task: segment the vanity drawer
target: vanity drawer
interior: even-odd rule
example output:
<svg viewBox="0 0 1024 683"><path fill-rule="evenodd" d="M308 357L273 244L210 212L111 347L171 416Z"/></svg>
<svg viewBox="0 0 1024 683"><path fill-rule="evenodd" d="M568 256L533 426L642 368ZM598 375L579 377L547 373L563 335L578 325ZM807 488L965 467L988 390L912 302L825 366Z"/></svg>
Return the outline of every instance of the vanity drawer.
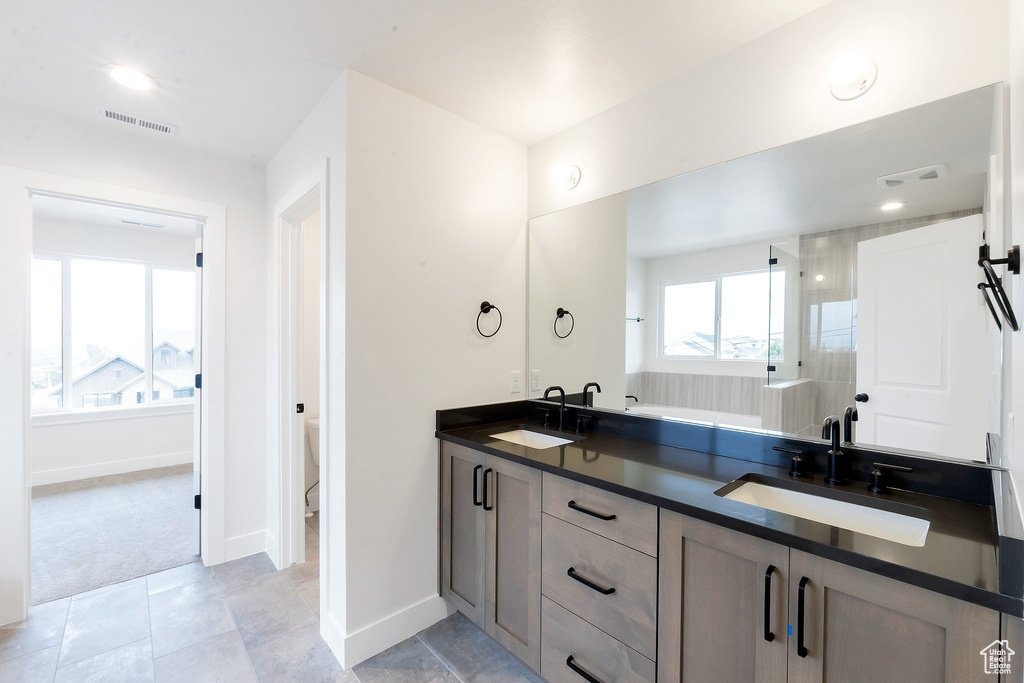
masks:
<svg viewBox="0 0 1024 683"><path fill-rule="evenodd" d="M549 515L542 514L542 594L652 660L656 657L657 560L650 556ZM575 577L568 574L571 568Z"/></svg>
<svg viewBox="0 0 1024 683"><path fill-rule="evenodd" d="M543 478L542 506L544 512L655 557L658 549L658 508L654 506L545 472ZM601 519L613 515L614 519Z"/></svg>
<svg viewBox="0 0 1024 683"><path fill-rule="evenodd" d="M580 683L585 679L567 663L569 656L573 658L572 663L602 682L631 683L655 683L656 677L655 663L549 599L542 597L542 621L541 676L550 683Z"/></svg>

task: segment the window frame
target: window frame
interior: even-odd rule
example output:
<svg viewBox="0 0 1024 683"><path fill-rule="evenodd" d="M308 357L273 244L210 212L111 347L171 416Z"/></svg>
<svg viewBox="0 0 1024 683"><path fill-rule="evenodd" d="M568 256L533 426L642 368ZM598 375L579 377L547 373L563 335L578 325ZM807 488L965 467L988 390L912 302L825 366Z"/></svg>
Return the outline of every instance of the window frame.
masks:
<svg viewBox="0 0 1024 683"><path fill-rule="evenodd" d="M152 402L138 404L133 401L126 405L123 401L120 405L84 407L78 408L68 405L72 363L71 341L73 332L71 321L72 288L71 277L71 262L76 259L103 262L114 262L140 265L144 267L144 328L144 348L146 387L146 395L152 397L154 392L153 287L153 270L171 270L194 273L194 267L156 261L45 251L33 251L31 259L61 262L62 286L61 310L62 316L62 380L60 406L56 408L31 408L32 419L38 417L75 415L79 416L96 415L99 420L109 418L113 412L162 412L167 405L188 406L190 410L194 403L194 396L186 398L169 398L158 403Z"/></svg>
<svg viewBox="0 0 1024 683"><path fill-rule="evenodd" d="M727 358L721 356L722 344L721 324L722 320L722 283L724 278L765 273L769 278L769 284L767 306L771 307L771 276L776 273L786 273L783 267L769 267L688 278L666 280L659 283L658 336L656 355L657 360L691 362L695 361L712 362L749 363L768 363L783 362L783 358L769 358L765 359L751 358ZM665 354L665 340L664 335L666 315L666 288L673 286L704 283L715 282L714 323L714 356L682 355ZM769 325L767 336L770 355L771 330Z"/></svg>

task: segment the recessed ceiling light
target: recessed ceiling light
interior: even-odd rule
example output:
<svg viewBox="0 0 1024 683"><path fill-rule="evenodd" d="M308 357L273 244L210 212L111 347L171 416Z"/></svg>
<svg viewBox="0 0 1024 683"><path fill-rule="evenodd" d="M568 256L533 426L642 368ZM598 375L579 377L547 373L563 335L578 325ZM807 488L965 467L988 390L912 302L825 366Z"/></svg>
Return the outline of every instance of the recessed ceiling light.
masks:
<svg viewBox="0 0 1024 683"><path fill-rule="evenodd" d="M903 207L905 203L901 202L892 202L884 204L879 208L884 211L892 211Z"/></svg>
<svg viewBox="0 0 1024 683"><path fill-rule="evenodd" d="M830 87L832 95L838 100L845 101L856 99L871 89L877 78L878 71L876 65L865 57L858 55L849 55L838 60L833 66L830 78Z"/></svg>
<svg viewBox="0 0 1024 683"><path fill-rule="evenodd" d="M147 74L132 68L114 64L109 64L104 66L109 72L112 78L119 84L132 89L139 90L148 90L158 87L157 81Z"/></svg>
<svg viewBox="0 0 1024 683"><path fill-rule="evenodd" d="M814 277L817 282L821 282L827 279L827 276L823 274L818 274Z"/></svg>

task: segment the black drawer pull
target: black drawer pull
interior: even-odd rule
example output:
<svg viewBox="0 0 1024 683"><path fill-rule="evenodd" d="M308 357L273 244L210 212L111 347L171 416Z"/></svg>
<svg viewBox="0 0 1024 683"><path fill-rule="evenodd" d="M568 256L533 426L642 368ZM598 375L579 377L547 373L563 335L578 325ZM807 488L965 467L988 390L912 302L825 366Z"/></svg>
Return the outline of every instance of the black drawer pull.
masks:
<svg viewBox="0 0 1024 683"><path fill-rule="evenodd" d="M569 508L599 519L605 521L610 521L616 519L616 514L609 515L605 515L578 505L574 500L571 500L567 503Z"/></svg>
<svg viewBox="0 0 1024 683"><path fill-rule="evenodd" d="M596 591L604 595L609 595L614 593L616 589L613 587L604 587L591 581L577 573L573 566L566 571L568 576Z"/></svg>
<svg viewBox="0 0 1024 683"><path fill-rule="evenodd" d="M764 640L771 643L775 638L774 634L771 630L771 590L772 576L776 569L775 565L769 565L765 573L764 578Z"/></svg>
<svg viewBox="0 0 1024 683"><path fill-rule="evenodd" d="M804 630L805 612L805 589L809 579L805 576L801 578L798 587L798 613L797 636L797 644L798 656L805 658L808 654L808 650L805 644Z"/></svg>
<svg viewBox="0 0 1024 683"><path fill-rule="evenodd" d="M478 472L484 467L478 464L474 467L473 474L473 502L474 506L481 506L483 502L482 500L478 500Z"/></svg>
<svg viewBox="0 0 1024 683"><path fill-rule="evenodd" d="M570 655L566 661L567 666L585 680L591 683L602 683L599 679L595 677L588 672L577 665L574 661L574 656Z"/></svg>
<svg viewBox="0 0 1024 683"><path fill-rule="evenodd" d="M488 474L493 472L492 468L487 468L483 473L483 498L482 502L483 510L488 511L493 510L493 505L488 505L488 480L487 478Z"/></svg>

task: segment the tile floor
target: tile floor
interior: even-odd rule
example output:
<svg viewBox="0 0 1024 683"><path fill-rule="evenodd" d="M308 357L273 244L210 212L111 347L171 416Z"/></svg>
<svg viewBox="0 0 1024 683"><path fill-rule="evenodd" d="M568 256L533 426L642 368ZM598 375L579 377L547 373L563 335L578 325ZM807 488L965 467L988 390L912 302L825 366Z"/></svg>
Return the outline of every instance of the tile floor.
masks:
<svg viewBox="0 0 1024 683"><path fill-rule="evenodd" d="M233 683L282 681L364 683L429 683L435 681L483 682L541 681L536 676L459 613L345 672L319 635L319 606L318 519L307 519L307 562L278 572L264 553L208 568L195 563L32 607L26 621L0 629L0 683L68 682L227 681Z"/></svg>

